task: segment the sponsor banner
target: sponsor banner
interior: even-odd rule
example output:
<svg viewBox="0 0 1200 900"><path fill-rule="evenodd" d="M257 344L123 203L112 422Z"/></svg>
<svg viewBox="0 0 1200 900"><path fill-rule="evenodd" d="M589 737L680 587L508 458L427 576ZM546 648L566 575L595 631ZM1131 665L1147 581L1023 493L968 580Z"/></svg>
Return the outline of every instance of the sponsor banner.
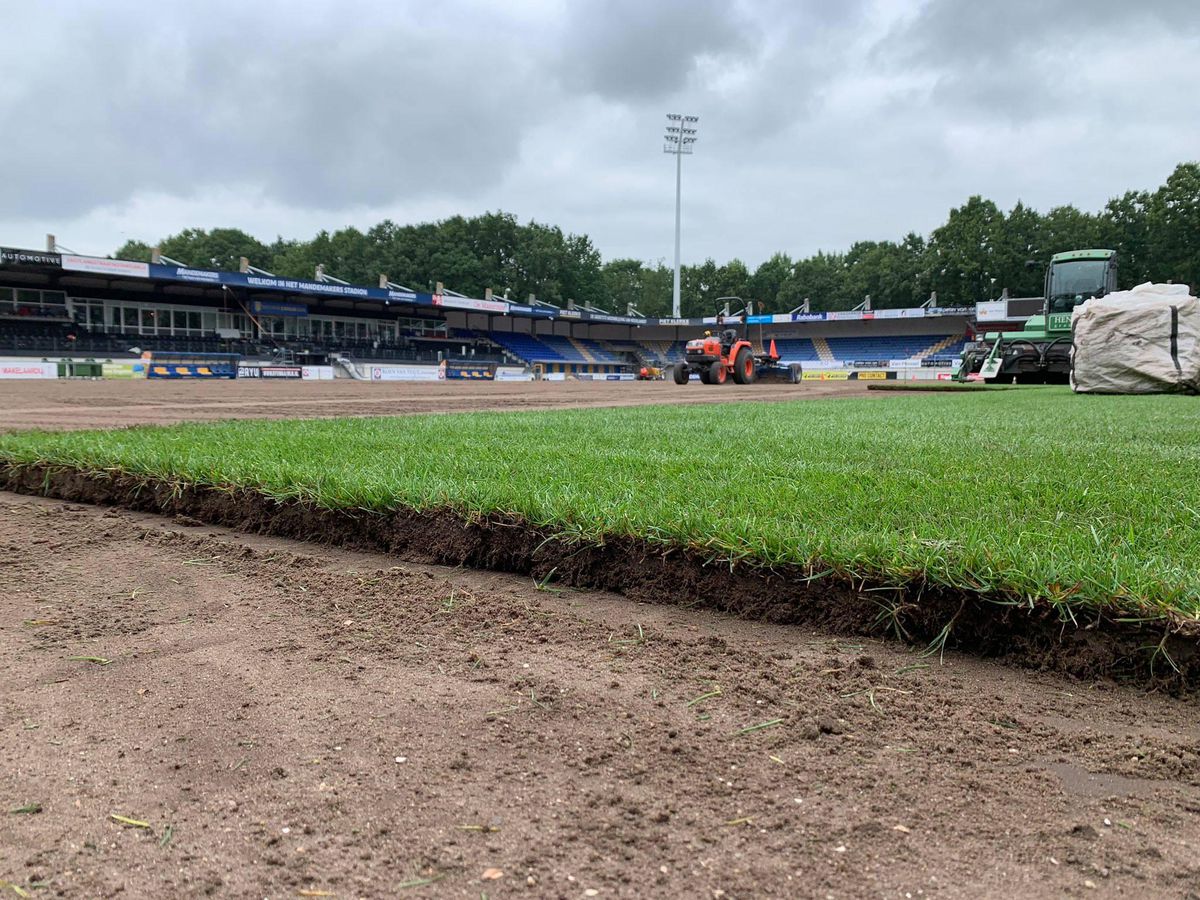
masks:
<svg viewBox="0 0 1200 900"><path fill-rule="evenodd" d="M495 364L460 362L443 360L438 367L438 379L443 380L447 379L454 380L494 380Z"/></svg>
<svg viewBox="0 0 1200 900"><path fill-rule="evenodd" d="M496 370L495 380L500 381L530 381L534 378L531 373L527 373L524 369L509 367L501 367Z"/></svg>
<svg viewBox="0 0 1200 900"><path fill-rule="evenodd" d="M897 369L919 367L924 364L922 360L914 359L909 359L889 360L886 367Z"/></svg>
<svg viewBox="0 0 1200 900"><path fill-rule="evenodd" d="M234 369L226 364L212 365L205 363L171 363L150 361L145 364L145 373L147 378L165 378L169 379L186 378L231 378L236 376Z"/></svg>
<svg viewBox="0 0 1200 900"><path fill-rule="evenodd" d="M152 264L150 268L150 277L172 277L176 280L191 281L201 283L219 284L221 273L213 270L195 269L180 267L172 267Z"/></svg>
<svg viewBox="0 0 1200 900"><path fill-rule="evenodd" d="M772 315L751 315L746 317L747 324L773 324L776 318Z"/></svg>
<svg viewBox="0 0 1200 900"><path fill-rule="evenodd" d="M411 366L373 366L370 370L370 377L372 381L438 381L438 367L430 365L425 366L413 365Z"/></svg>
<svg viewBox="0 0 1200 900"><path fill-rule="evenodd" d="M848 311L831 311L824 314L826 320L833 321L838 321L861 320L871 316L871 314L856 310Z"/></svg>
<svg viewBox="0 0 1200 900"><path fill-rule="evenodd" d="M802 380L809 381L840 381L849 380L851 373L847 371L803 371L801 376Z"/></svg>
<svg viewBox="0 0 1200 900"><path fill-rule="evenodd" d="M101 366L102 377L106 379L128 379L145 377L145 367L144 363L106 362Z"/></svg>
<svg viewBox="0 0 1200 900"><path fill-rule="evenodd" d="M794 322L806 322L825 321L827 315L822 312L814 312L802 313L792 313L788 318Z"/></svg>
<svg viewBox="0 0 1200 900"><path fill-rule="evenodd" d="M335 376L334 371L332 366L303 366L301 369L301 376L303 380L333 380Z"/></svg>
<svg viewBox="0 0 1200 900"><path fill-rule="evenodd" d="M252 306L255 313L261 315L288 317L306 317L309 313L308 307L303 303L263 300L254 300Z"/></svg>
<svg viewBox="0 0 1200 900"><path fill-rule="evenodd" d="M940 381L947 381L952 380L953 376L953 372L936 372L936 379Z"/></svg>
<svg viewBox="0 0 1200 900"><path fill-rule="evenodd" d="M971 316L974 312L973 307L945 307L943 308L933 307L925 310L926 316Z"/></svg>
<svg viewBox="0 0 1200 900"><path fill-rule="evenodd" d="M647 325L668 326L676 327L681 326L687 326L691 324L691 320L684 318L664 318L660 317L655 319L647 319Z"/></svg>
<svg viewBox="0 0 1200 900"><path fill-rule="evenodd" d="M573 310L569 309L561 309L556 312L556 317L566 318L583 319L583 312L577 309Z"/></svg>
<svg viewBox="0 0 1200 900"><path fill-rule="evenodd" d="M542 318L554 318L556 310L546 307L508 303L508 314L515 315Z"/></svg>
<svg viewBox="0 0 1200 900"><path fill-rule="evenodd" d="M374 293L389 293L382 289L375 289L335 283L271 277L248 273L221 273L221 283L227 282L229 276L237 275L244 279L245 286L263 288L285 292L293 292L344 297L369 298Z"/></svg>
<svg viewBox="0 0 1200 900"><path fill-rule="evenodd" d="M977 303L975 307L975 317L978 322L999 321L1006 320L1008 315L1007 309L1008 305L1004 299L999 301L989 301Z"/></svg>
<svg viewBox="0 0 1200 900"><path fill-rule="evenodd" d="M68 255L61 255L61 267L65 270L108 275L145 278L149 276L149 264L126 260Z"/></svg>
<svg viewBox="0 0 1200 900"><path fill-rule="evenodd" d="M302 368L299 366L260 366L261 378L281 378L298 379L302 377Z"/></svg>
<svg viewBox="0 0 1200 900"><path fill-rule="evenodd" d="M238 367L237 378L262 378L261 366L256 365L251 365L243 364Z"/></svg>
<svg viewBox="0 0 1200 900"><path fill-rule="evenodd" d="M872 381L895 380L899 375L895 372L876 369L863 371L855 370L840 370L804 371L801 376L802 380L811 381Z"/></svg>
<svg viewBox="0 0 1200 900"><path fill-rule="evenodd" d="M42 252L12 248L0 248L0 265L46 266L61 267L61 255L53 252Z"/></svg>
<svg viewBox="0 0 1200 900"><path fill-rule="evenodd" d="M416 305L432 306L432 295L378 288L373 288L303 279L287 279L248 273L219 271L155 264L150 264L143 276L159 280L208 284L218 287L252 288L285 293L376 300L386 303L398 302ZM120 261L100 260L100 262L124 262ZM139 267L145 264L129 263ZM117 274L137 274L121 272Z"/></svg>
<svg viewBox="0 0 1200 900"><path fill-rule="evenodd" d="M56 379L58 375L58 364L54 362L0 362L0 379L20 380L41 379Z"/></svg>
<svg viewBox="0 0 1200 900"><path fill-rule="evenodd" d="M886 361L880 360L857 360L851 363L850 368L859 369L884 368L889 364Z"/></svg>
<svg viewBox="0 0 1200 900"><path fill-rule="evenodd" d="M643 318L597 312L593 312L585 311L584 318L591 322L636 325L645 325L648 321Z"/></svg>
<svg viewBox="0 0 1200 900"><path fill-rule="evenodd" d="M879 319L902 318L924 318L927 310L919 308L889 309L874 310L874 318Z"/></svg>
<svg viewBox="0 0 1200 900"><path fill-rule="evenodd" d="M442 294L434 294L431 301L434 306L504 314L508 312L508 303L504 301L488 301Z"/></svg>

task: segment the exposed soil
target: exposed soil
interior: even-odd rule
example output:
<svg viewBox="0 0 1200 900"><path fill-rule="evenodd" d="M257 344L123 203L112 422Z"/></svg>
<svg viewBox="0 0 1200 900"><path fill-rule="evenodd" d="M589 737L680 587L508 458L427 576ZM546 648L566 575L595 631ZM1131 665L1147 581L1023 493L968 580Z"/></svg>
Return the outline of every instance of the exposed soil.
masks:
<svg viewBox="0 0 1200 900"><path fill-rule="evenodd" d="M0 703L0 877L38 896L634 897L863 896L1185 896L1200 883L1200 730L1195 703L1098 683L1079 683L958 656L923 660L894 643L843 640L802 628L736 620L698 609L639 604L602 592L536 589L530 579L421 565L136 513L0 494L0 572L3 578ZM112 814L148 823L147 829L121 824ZM40 813L8 813L32 803Z"/></svg>
<svg viewBox="0 0 1200 900"><path fill-rule="evenodd" d="M1097 614L1087 623L1067 620L1051 605L1032 608L916 581L897 589L856 578L821 576L821 566L767 568L711 560L695 551L652 544L638 538L616 537L597 543L574 541L507 516L477 516L467 520L455 511L401 509L385 514L326 509L299 502L278 502L253 491L211 488L110 472L90 473L57 466L0 464L0 489L162 514L243 531L383 553L405 560L516 573L567 586L618 592L634 600L699 606L738 616L783 624L820 626L831 634L859 636L885 633L918 646L959 649L1029 667L1057 671L1080 678L1106 677L1178 689L1192 689L1200 680L1200 643L1194 623L1139 622L1116 615Z"/></svg>
<svg viewBox="0 0 1200 900"><path fill-rule="evenodd" d="M939 658L856 632L878 628L879 605L841 584L799 582L796 572L731 571L631 542L569 547L510 521L464 522L448 514L346 517L250 496L9 468L9 487L164 512L167 516L0 492L0 896L127 897L832 897L1193 896L1200 892L1200 720L1196 698L1147 690L1144 644L1159 641L1097 621L1061 640L1055 621L924 593L925 618L903 609L896 619L918 643L953 618L949 650ZM0 427L76 427L209 418L589 405L556 391L580 389L640 402L731 399L740 391L659 385L514 385L433 385L333 384L316 384L6 384L0 400ZM865 393L863 385L760 386L764 399ZM1040 672L955 653L955 640L979 652L1056 670ZM1191 678L1197 665L1180 637L1168 647ZM1142 690L1092 675L1098 671L1141 679ZM507 569L519 575L433 565L437 561ZM626 597L576 586L619 588Z"/></svg>
<svg viewBox="0 0 1200 900"><path fill-rule="evenodd" d="M798 385L767 383L744 386L676 385L672 382L359 382L344 378L326 382L240 379L212 381L154 380L122 381L57 380L4 382L0 394L0 429L42 428L49 429L105 427L240 418L320 418L491 410L495 411L725 402L740 400L770 402L834 397L869 396L865 382L808 382Z"/></svg>

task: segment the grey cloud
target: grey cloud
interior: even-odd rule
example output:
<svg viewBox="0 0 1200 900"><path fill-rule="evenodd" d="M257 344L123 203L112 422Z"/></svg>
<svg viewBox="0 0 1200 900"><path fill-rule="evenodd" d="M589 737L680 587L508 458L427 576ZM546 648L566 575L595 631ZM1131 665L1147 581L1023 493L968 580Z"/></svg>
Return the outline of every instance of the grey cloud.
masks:
<svg viewBox="0 0 1200 900"><path fill-rule="evenodd" d="M931 99L948 111L978 113L1019 123L1042 117L1053 105L1071 102L1102 103L1104 99L1079 94L1076 87L1081 69L1100 64L1128 69L1135 84L1141 71L1161 63L1144 55L1145 48L1156 40L1200 37L1200 7L1192 0L1150 0L1133 4L1125 0L1093 0L1085 5L1073 0L1014 0L966 3L955 0L930 0L874 49L875 62L898 70L927 72L937 76Z"/></svg>
<svg viewBox="0 0 1200 900"><path fill-rule="evenodd" d="M599 4L571 4L558 57L562 78L569 89L593 93L611 99L630 101L659 98L685 88L701 57L730 57L746 52L752 45L753 33L750 22L730 4L719 0L614 0Z"/></svg>
<svg viewBox="0 0 1200 900"><path fill-rule="evenodd" d="M252 17L230 6L223 13L179 14L170 25L91 9L44 33L16 94L0 98L0 166L22 176L0 180L0 205L11 213L42 212L67 215L124 199L136 188L189 195L215 184L250 186L277 200L313 208L337 208L431 194L475 191L500 178L516 157L523 127L539 104L539 90L520 61L497 59L494 48L467 53L446 43L456 37L451 27L381 14L310 17L270 13ZM47 98L35 65L69 88L64 97Z"/></svg>
<svg viewBox="0 0 1200 900"><path fill-rule="evenodd" d="M696 0L519 0L502 5L479 0L326 0L134 4L133 0L64 0L58 5L34 4L9 26L0 63L0 243L31 243L44 228L71 245L111 250L123 235L153 238L191 226L240 225L263 237L307 237L318 227L369 226L387 216L402 222L499 208L589 234L605 256L669 257L673 240L674 170L659 141L666 111L701 115L698 152L684 163L684 260L739 256L752 265L779 249L795 255L932 228L970 194L982 193L1007 206L1019 198L1041 209L1069 201L1089 210L1128 188L1152 188L1200 145L1200 126L1188 114L1200 75L1200 7L1188 2L951 2L947 0Z"/></svg>

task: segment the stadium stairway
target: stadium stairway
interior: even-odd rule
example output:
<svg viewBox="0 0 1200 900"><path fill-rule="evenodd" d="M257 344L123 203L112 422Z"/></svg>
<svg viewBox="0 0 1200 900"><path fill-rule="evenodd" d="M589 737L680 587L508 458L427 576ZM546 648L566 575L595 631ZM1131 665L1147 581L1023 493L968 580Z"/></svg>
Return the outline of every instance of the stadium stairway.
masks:
<svg viewBox="0 0 1200 900"><path fill-rule="evenodd" d="M571 337L567 339L571 345L581 354L584 360L590 363L594 363L599 361L596 357L583 341Z"/></svg>
<svg viewBox="0 0 1200 900"><path fill-rule="evenodd" d="M943 356L948 355L946 351L951 351L965 341L963 335L950 335L931 346L920 354L921 359L940 355Z"/></svg>
<svg viewBox="0 0 1200 900"><path fill-rule="evenodd" d="M812 337L811 340L813 345L817 352L820 361L826 363L833 363L837 361L826 339L822 337Z"/></svg>

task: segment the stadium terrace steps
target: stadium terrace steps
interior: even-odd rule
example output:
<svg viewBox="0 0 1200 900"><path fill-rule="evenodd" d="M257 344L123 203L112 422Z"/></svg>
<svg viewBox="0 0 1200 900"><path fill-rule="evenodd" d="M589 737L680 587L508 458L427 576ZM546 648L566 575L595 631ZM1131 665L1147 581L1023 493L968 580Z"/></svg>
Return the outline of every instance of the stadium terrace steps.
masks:
<svg viewBox="0 0 1200 900"><path fill-rule="evenodd" d="M583 341L570 337L567 339L571 346L588 362L598 362L591 350L585 345Z"/></svg>
<svg viewBox="0 0 1200 900"><path fill-rule="evenodd" d="M822 337L811 337L811 341L816 351L818 360L827 363L833 363L837 361L827 340Z"/></svg>
<svg viewBox="0 0 1200 900"><path fill-rule="evenodd" d="M960 355L966 341L964 335L950 335L936 343L926 351L920 354L921 359L936 357L956 357Z"/></svg>

